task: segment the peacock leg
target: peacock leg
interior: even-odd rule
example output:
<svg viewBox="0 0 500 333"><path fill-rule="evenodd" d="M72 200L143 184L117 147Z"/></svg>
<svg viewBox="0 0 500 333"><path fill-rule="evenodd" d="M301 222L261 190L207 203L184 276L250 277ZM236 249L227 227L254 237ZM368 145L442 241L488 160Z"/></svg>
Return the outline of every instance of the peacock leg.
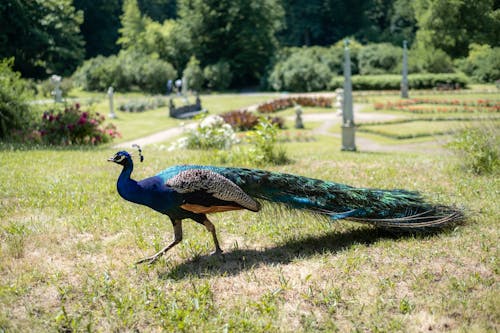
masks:
<svg viewBox="0 0 500 333"><path fill-rule="evenodd" d="M217 238L215 226L207 218L204 219L203 224L206 228L212 235L215 246L215 251L211 254L222 255L223 252L222 249L221 249Z"/></svg>
<svg viewBox="0 0 500 333"><path fill-rule="evenodd" d="M149 257L147 257L135 263L137 264L135 265L145 263L152 264L162 256L168 251L180 242L181 242L183 237L182 234L183 234L182 229L182 220L175 220L171 219L172 222L174 230L174 240L167 246L155 254Z"/></svg>

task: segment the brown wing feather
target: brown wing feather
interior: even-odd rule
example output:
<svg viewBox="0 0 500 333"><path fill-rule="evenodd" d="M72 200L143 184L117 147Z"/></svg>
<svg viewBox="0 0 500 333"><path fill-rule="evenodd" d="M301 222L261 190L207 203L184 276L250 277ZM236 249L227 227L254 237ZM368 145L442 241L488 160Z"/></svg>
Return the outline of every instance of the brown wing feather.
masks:
<svg viewBox="0 0 500 333"><path fill-rule="evenodd" d="M172 188L176 191L182 194L186 194L196 192L203 191L217 199L228 202L229 205L223 205L219 207L236 207L233 209L239 209L242 207L249 210L254 211L260 210L260 204L244 192L240 187L230 180L219 174L207 169L190 169L180 173L166 182L166 185ZM206 207L197 203L190 203L202 207ZM231 201L235 203L235 206L230 205ZM242 206L237 208L238 205Z"/></svg>
<svg viewBox="0 0 500 333"><path fill-rule="evenodd" d="M181 208L199 214L205 214L222 212L234 210L240 210L244 208L240 206L212 206L208 207L200 205L187 203L182 205L181 204Z"/></svg>

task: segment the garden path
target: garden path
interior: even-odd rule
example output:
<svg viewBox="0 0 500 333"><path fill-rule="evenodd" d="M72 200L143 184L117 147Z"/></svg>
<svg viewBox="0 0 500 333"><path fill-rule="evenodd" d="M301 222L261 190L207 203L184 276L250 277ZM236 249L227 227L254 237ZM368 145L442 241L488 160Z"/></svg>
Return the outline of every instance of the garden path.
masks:
<svg viewBox="0 0 500 333"><path fill-rule="evenodd" d="M422 142L402 144L386 144L380 143L365 137L356 136L356 142L357 148L362 151L375 152L395 152L412 151L428 153L440 153L445 151L439 142ZM191 123L186 125L167 129L144 137L116 144L112 148L123 149L130 148L134 143L143 146L163 142L180 135L186 129L193 128L197 124ZM312 132L315 134L324 135L340 138L340 133L333 133L328 130L334 126L340 126L342 120L341 116L333 112L329 113L321 113L303 114L303 119L305 123L310 122L324 122ZM357 123L370 122L378 122L389 121L397 118L399 116L370 112L360 112L367 104L354 104L355 120ZM293 120L296 116L291 116L287 118ZM252 109L252 106L246 109Z"/></svg>

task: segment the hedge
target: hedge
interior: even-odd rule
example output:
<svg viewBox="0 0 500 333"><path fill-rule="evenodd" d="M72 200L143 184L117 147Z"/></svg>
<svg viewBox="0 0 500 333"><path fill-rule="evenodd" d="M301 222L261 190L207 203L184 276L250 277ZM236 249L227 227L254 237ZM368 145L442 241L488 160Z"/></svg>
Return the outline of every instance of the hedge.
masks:
<svg viewBox="0 0 500 333"><path fill-rule="evenodd" d="M438 88L449 89L464 88L467 86L468 80L465 75L458 73L443 73L441 74L412 74L408 75L409 87L412 89L427 89ZM352 75L352 84L353 90L396 90L400 89L401 79L401 75ZM344 79L342 76L337 76L332 78L329 84L329 89L332 90L343 87Z"/></svg>

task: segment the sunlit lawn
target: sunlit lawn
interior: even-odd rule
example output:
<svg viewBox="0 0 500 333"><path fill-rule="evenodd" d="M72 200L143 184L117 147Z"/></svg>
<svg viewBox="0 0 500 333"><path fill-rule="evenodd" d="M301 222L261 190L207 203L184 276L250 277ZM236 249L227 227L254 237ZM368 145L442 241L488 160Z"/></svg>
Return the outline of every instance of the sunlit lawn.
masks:
<svg viewBox="0 0 500 333"><path fill-rule="evenodd" d="M467 224L437 235L400 236L344 221L329 223L305 214L268 210L261 213L239 212L212 215L226 256L224 261L206 255L212 251L212 239L205 229L191 222L185 222L184 241L154 266L134 266L134 262L166 245L172 237L172 227L167 217L121 199L115 190L120 167L105 160L115 152L112 148L80 149L11 148L1 145L0 174L0 331L104 331L267 332L355 331L376 332L496 331L500 322L500 301L498 251L500 205L499 200L500 179L498 175L475 176L459 168L459 159L445 150L439 155L412 152L382 153L361 151L356 153L340 152L340 143L337 137L315 135L316 141L283 143L294 163L264 168L335 181L361 187L402 188L421 191L432 201L464 207L468 216ZM145 151L146 162L136 166L133 176L139 180L172 165L185 163L220 164L217 151L183 151L169 152L150 146ZM132 133L135 128L145 134L164 119L165 109L137 114L118 114L117 126L125 133ZM216 109L227 103L229 109L259 102L256 96L242 102L217 101L215 96L205 98ZM305 132L289 129L291 137L312 130L316 123L311 123ZM176 125L167 117L160 127Z"/></svg>

